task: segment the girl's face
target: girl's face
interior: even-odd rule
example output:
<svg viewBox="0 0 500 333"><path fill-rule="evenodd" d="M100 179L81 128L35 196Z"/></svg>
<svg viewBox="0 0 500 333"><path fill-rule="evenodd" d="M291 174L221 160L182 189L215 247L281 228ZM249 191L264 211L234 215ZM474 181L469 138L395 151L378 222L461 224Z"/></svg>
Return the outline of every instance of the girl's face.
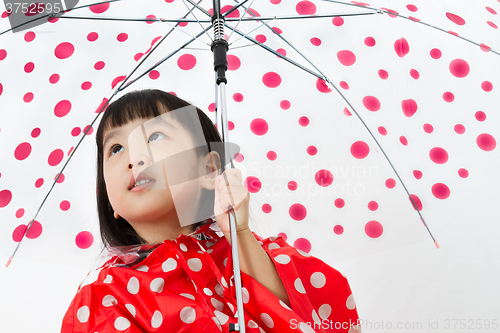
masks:
<svg viewBox="0 0 500 333"><path fill-rule="evenodd" d="M214 190L215 174L206 165L211 166L210 154L202 158L198 158L191 135L185 128L166 113L158 117L150 119L136 119L123 126L109 130L104 133L103 160L103 171L109 200L114 211L130 223L141 236L141 226L170 225L183 227L199 221L192 220L194 214L197 210L195 204L199 202L202 188ZM134 187L137 180L145 177L153 181Z"/></svg>

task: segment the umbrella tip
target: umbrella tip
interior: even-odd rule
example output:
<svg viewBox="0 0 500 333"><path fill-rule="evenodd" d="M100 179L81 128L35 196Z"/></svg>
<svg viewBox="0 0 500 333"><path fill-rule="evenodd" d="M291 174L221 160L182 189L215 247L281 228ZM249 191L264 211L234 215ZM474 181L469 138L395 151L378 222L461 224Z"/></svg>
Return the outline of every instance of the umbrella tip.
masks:
<svg viewBox="0 0 500 333"><path fill-rule="evenodd" d="M434 243L437 249L438 248L439 250L440 247L438 243L436 242L438 241L434 241Z"/></svg>
<svg viewBox="0 0 500 333"><path fill-rule="evenodd" d="M8 260L5 266L5 267L9 267L10 264L12 260L13 256L11 255Z"/></svg>

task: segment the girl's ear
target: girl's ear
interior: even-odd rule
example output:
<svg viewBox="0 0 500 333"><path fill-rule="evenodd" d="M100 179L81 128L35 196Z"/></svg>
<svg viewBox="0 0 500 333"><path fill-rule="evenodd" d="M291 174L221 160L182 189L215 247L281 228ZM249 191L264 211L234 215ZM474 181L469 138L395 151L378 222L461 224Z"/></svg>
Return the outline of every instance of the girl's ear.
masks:
<svg viewBox="0 0 500 333"><path fill-rule="evenodd" d="M206 189L211 190L215 189L215 181L216 177L220 174L221 170L220 155L215 151L211 151L205 156L203 160L205 174L202 177L202 187Z"/></svg>

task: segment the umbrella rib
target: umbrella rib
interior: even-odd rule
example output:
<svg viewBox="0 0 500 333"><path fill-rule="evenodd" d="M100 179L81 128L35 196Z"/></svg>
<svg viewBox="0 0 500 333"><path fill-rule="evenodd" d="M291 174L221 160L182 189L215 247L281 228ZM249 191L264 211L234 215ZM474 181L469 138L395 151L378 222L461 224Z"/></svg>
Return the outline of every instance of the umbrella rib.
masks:
<svg viewBox="0 0 500 333"><path fill-rule="evenodd" d="M190 12L195 18L198 23L203 30L204 28L200 22L194 13L193 13L191 9ZM207 30L205 30L206 35L208 36L211 41L212 43L213 41L213 40L209 34L208 35ZM188 1L196 7L198 7L198 5L193 3L191 0L186 0ZM189 10L189 8L185 0L182 1L185 5Z"/></svg>
<svg viewBox="0 0 500 333"><path fill-rule="evenodd" d="M232 8L227 12L224 14L224 18L239 7L248 2L248 0L244 0L242 3L237 5ZM235 29L237 28L243 18L243 17L248 11L246 8L245 11L239 18L238 22L235 27ZM231 37L234 32L234 29L230 34L227 39L229 41ZM253 4L254 0L252 0L252 1L248 7L250 9Z"/></svg>
<svg viewBox="0 0 500 333"><path fill-rule="evenodd" d="M341 1L333 0L320 0L327 2L340 4L352 6L360 8L366 8L374 10L378 13L383 13L392 15L418 23L440 31L454 36L468 42L480 47L488 50L500 56L500 52L488 47L487 48L480 44L476 42L469 39L450 32L441 28L425 22L402 15L394 11L394 12L384 9L375 8L351 3L346 3Z"/></svg>

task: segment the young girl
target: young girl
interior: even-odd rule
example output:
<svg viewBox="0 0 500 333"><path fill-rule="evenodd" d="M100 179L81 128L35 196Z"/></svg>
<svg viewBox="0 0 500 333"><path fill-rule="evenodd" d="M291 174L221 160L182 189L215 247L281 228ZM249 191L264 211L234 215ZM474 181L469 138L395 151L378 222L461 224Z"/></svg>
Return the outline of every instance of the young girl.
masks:
<svg viewBox="0 0 500 333"><path fill-rule="evenodd" d="M96 134L98 151L97 168L97 198L101 235L107 251L107 261L82 282L63 320L61 332L229 332L229 323L238 323L231 251L228 208L233 202L239 248L246 332L359 332L357 311L348 282L343 275L320 260L290 246L281 237L261 238L248 228L249 193L244 186L240 170L228 168L220 178L221 165L226 165L221 145L210 146L209 142L222 142L218 131L205 113L196 107L197 120L181 110L191 105L176 96L157 90L144 90L130 93L110 104L103 116ZM181 221L179 208L170 187L171 177L161 180L161 168L171 170L159 161L152 161L152 154L133 154L134 148L129 138L138 128L147 138L149 152L162 145L167 150L188 153L169 155L182 170L198 170L200 176L190 183L194 191L190 197L194 210L211 212L211 217L191 224ZM173 115L168 127L159 125L159 130L148 132L143 124L169 112ZM174 156L191 156L195 164L178 162ZM209 195L209 205L200 206L200 198ZM196 123L201 124L202 133L192 133ZM208 151L192 149L206 143Z"/></svg>

